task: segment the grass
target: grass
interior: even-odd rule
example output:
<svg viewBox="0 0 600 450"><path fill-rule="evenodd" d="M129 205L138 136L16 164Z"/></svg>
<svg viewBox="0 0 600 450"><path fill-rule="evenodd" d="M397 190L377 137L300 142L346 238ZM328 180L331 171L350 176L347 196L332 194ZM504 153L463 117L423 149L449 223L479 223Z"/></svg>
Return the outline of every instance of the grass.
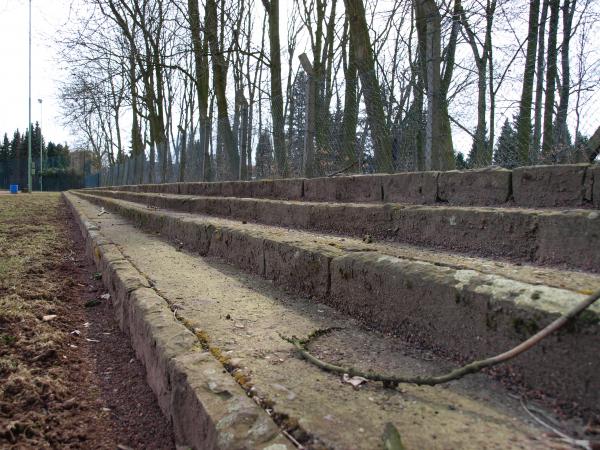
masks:
<svg viewBox="0 0 600 450"><path fill-rule="evenodd" d="M59 351L66 345L66 333L60 329L60 323L44 322L41 317L50 314L64 314L63 294L66 282L65 277L59 276L59 270L65 259L70 244L65 227L65 208L58 193L0 196L0 420L0 444L3 438L11 442L24 437L33 438L42 433L44 409L54 401L61 401L67 390L60 373Z"/></svg>

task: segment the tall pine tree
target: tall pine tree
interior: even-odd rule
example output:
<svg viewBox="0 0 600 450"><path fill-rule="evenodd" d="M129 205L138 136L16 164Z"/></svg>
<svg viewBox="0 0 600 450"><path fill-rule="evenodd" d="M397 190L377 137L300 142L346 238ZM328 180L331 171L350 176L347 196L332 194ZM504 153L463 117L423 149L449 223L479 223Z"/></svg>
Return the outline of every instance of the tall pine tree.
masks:
<svg viewBox="0 0 600 450"><path fill-rule="evenodd" d="M500 135L497 142L494 154L494 163L506 168L513 168L519 165L519 154L518 137L516 129L510 121L506 119L502 127Z"/></svg>

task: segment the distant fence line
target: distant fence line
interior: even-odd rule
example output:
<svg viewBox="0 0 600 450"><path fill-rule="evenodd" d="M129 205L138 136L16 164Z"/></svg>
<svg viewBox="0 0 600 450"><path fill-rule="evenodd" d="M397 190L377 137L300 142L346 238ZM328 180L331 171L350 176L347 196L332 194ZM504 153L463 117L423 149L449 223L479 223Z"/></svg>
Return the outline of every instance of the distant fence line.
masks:
<svg viewBox="0 0 600 450"><path fill-rule="evenodd" d="M39 158L32 159L32 176L31 178L33 191L61 191L86 187L87 183L83 170L70 166L68 161L62 158L48 158L43 162L41 171ZM19 185L20 189L28 188L28 178L27 173L28 161L25 159L12 159L10 160L0 160L0 189L4 190L8 190L11 185ZM99 185L99 175L92 175L90 182L90 186ZM94 178L98 180L95 184L91 182ZM88 166L87 171L91 170Z"/></svg>

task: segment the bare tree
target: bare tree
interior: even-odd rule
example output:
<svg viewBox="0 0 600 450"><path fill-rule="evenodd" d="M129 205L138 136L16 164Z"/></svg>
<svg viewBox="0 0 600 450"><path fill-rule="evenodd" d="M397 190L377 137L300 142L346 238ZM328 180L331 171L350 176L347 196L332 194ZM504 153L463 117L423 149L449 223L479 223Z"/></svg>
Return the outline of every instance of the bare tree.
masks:
<svg viewBox="0 0 600 450"><path fill-rule="evenodd" d="M389 172L393 171L391 137L387 128L379 83L376 77L373 53L364 7L362 0L345 0L346 12L350 26L350 32L351 44L355 53L356 63L362 86L374 147L376 167L378 171Z"/></svg>
<svg viewBox="0 0 600 450"><path fill-rule="evenodd" d="M530 162L531 115L532 100L535 71L535 64L538 32L538 21L540 9L540 0L530 0L526 59L525 66L517 126L517 131L518 159L520 164L526 164Z"/></svg>

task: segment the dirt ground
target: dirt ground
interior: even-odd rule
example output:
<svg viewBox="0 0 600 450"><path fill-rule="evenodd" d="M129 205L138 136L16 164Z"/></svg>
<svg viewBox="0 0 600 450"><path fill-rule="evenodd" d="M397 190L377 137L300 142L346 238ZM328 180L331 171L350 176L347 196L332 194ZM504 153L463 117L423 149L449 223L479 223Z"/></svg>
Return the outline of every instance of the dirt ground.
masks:
<svg viewBox="0 0 600 450"><path fill-rule="evenodd" d="M0 196L0 448L14 449L75 448L116 449L174 449L172 433L145 381L144 369L136 359L126 337L119 331L113 318L111 304L93 267L85 258L81 237L58 193Z"/></svg>

